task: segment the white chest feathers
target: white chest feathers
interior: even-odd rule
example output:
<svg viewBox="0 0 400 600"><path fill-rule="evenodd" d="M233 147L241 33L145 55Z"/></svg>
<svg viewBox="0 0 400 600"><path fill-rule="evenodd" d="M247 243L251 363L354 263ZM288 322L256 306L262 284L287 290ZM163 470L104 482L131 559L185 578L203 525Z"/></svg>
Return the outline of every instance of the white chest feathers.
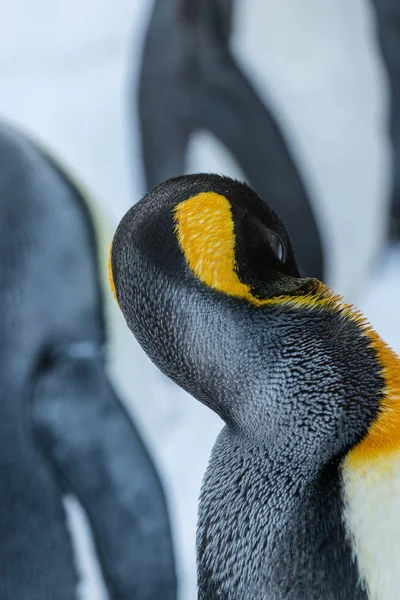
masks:
<svg viewBox="0 0 400 600"><path fill-rule="evenodd" d="M346 528L351 541L354 554L369 600L400 600L400 452L379 458L367 465L353 465L351 461L345 461L343 468L343 476L345 507L344 516Z"/></svg>

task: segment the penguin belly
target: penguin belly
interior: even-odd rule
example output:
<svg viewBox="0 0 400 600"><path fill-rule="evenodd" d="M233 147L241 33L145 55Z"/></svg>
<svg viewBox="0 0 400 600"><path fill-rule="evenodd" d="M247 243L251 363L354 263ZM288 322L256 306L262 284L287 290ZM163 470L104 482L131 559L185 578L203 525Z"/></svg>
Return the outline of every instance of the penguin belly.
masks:
<svg viewBox="0 0 400 600"><path fill-rule="evenodd" d="M395 600L400 597L400 512L399 508L400 490L400 452L378 460L367 469L361 465L353 465L350 459L344 463L343 470L344 495L345 499L344 516L346 526L360 574L368 593L368 600Z"/></svg>

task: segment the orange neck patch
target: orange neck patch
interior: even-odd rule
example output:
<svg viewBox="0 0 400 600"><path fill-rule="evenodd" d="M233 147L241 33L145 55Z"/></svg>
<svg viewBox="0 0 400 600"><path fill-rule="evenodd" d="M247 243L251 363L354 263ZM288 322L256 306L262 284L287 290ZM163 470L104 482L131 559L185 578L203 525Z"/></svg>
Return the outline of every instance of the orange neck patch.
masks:
<svg viewBox="0 0 400 600"><path fill-rule="evenodd" d="M348 319L356 323L375 351L377 360L381 368L381 372L384 382L379 414L370 427L367 435L348 454L346 458L346 465L351 468L361 470L369 469L372 463L380 463L382 459L396 453L400 454L400 358L380 337L361 313L351 305L343 301L342 297L334 293L323 284L319 283L310 295L294 297L276 297L269 301L275 304L285 304L292 307L308 307L312 309L326 309L340 314L344 319Z"/></svg>
<svg viewBox="0 0 400 600"><path fill-rule="evenodd" d="M295 308L308 308L312 310L322 309L332 311L354 322L368 339L371 346L375 351L377 360L380 366L384 384L378 417L373 421L365 438L356 445L348 454L346 458L347 466L361 470L369 469L372 463L395 453L400 453L400 358L380 337L361 313L354 307L344 301L342 297L334 293L326 286L319 282L311 293L303 296L281 296L264 301L263 304L285 305Z"/></svg>
<svg viewBox="0 0 400 600"><path fill-rule="evenodd" d="M378 361L382 369L382 374L384 381L383 396L380 406L380 412L377 418L370 427L368 434L349 454L347 458L347 465L355 468L362 469L369 465L371 461L379 460L383 457L400 452L400 358L380 337L371 327L366 332L372 347L376 352Z"/></svg>
<svg viewBox="0 0 400 600"><path fill-rule="evenodd" d="M109 251L108 264L108 275L110 287L113 295L118 305L119 304L114 283L114 282L112 270L112 243L111 243Z"/></svg>

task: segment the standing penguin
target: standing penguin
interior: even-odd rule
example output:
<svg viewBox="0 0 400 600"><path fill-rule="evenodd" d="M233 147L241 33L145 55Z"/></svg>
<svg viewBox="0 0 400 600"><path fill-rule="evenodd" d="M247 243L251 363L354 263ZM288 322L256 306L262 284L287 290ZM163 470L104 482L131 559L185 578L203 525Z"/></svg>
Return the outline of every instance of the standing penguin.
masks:
<svg viewBox="0 0 400 600"><path fill-rule="evenodd" d="M94 224L83 195L47 154L19 133L1 123L0 128L0 292L0 410L0 600L75 600L78 596L79 580L62 501L64 493L74 494L83 506L89 522L110 600L176 600L176 579L170 527L163 489L151 459L139 435L108 381L105 360L106 329L104 309L99 277L99 252Z"/></svg>
<svg viewBox="0 0 400 600"><path fill-rule="evenodd" d="M199 598L237 600L393 600L400 595L400 361L358 312L316 279L301 279L288 235L278 217L256 193L242 183L214 175L197 175L175 178L155 188L125 215L115 234L111 252L111 272L116 298L130 328L157 366L192 395L215 411L226 423L214 447L201 492L197 541Z"/></svg>

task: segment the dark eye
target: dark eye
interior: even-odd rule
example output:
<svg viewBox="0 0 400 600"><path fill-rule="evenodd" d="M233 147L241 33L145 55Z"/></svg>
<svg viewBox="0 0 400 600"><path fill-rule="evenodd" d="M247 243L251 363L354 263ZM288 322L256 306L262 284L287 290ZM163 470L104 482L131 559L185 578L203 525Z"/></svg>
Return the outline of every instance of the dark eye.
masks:
<svg viewBox="0 0 400 600"><path fill-rule="evenodd" d="M270 246L276 257L280 262L284 262L286 257L285 247L280 237L274 232L268 229L267 230L267 238Z"/></svg>

